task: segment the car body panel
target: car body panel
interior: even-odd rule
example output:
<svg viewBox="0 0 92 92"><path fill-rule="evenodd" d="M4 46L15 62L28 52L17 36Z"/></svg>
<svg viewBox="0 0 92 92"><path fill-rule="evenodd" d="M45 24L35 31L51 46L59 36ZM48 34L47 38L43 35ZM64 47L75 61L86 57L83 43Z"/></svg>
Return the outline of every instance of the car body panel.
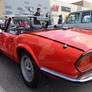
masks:
<svg viewBox="0 0 92 92"><path fill-rule="evenodd" d="M63 48L63 44L52 41L53 40L43 39L42 37L36 36L29 34L24 34L17 39L17 44L25 44L26 47L26 45L30 48L31 48L32 52L34 53L35 57L39 63L41 68L42 66L55 70L59 72L61 72L69 74L71 73L71 75L76 75L76 72L78 75L78 73L75 67L74 68L74 63L76 62L78 58L78 57L84 52L71 47L69 47L65 49ZM27 49L30 53L31 52L30 49ZM74 58L73 56L72 58L72 54L75 54ZM69 58L66 57L71 57ZM66 66L66 70L65 68ZM25 37L27 38L24 38Z"/></svg>

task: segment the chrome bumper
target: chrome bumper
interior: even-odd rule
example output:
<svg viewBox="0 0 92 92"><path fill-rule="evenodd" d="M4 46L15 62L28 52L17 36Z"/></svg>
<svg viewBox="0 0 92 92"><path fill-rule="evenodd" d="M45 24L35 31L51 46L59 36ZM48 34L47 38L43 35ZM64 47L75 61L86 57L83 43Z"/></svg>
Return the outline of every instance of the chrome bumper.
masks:
<svg viewBox="0 0 92 92"><path fill-rule="evenodd" d="M87 82L91 80L92 80L92 71L86 73L81 75L81 76L76 77L72 77L65 74L55 72L55 71L48 69L44 67L41 67L40 70L41 70L48 73L57 77L62 78L69 81L76 82Z"/></svg>

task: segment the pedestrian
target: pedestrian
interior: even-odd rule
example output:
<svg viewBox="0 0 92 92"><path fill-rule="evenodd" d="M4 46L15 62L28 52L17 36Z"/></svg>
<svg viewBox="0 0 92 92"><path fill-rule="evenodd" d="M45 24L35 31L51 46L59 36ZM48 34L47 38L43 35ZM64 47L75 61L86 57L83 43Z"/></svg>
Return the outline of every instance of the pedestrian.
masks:
<svg viewBox="0 0 92 92"><path fill-rule="evenodd" d="M37 12L33 15L35 16L34 19L34 24L35 24L38 25L36 24L40 25L40 21L37 20L37 16L40 16L41 10L41 8L37 8Z"/></svg>
<svg viewBox="0 0 92 92"><path fill-rule="evenodd" d="M59 15L58 24L62 24L62 15Z"/></svg>
<svg viewBox="0 0 92 92"><path fill-rule="evenodd" d="M51 17L48 12L47 14L46 12L46 16L45 14L46 18L50 19L48 21L48 25L51 25Z"/></svg>

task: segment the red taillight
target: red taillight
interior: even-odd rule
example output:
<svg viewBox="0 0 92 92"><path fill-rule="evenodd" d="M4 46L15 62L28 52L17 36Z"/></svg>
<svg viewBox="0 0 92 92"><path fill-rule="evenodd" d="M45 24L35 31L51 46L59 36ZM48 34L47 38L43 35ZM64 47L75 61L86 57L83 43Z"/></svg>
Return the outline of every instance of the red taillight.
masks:
<svg viewBox="0 0 92 92"><path fill-rule="evenodd" d="M79 71L84 71L89 68L92 67L92 53L88 53L88 54L83 56L78 62L76 67L77 67Z"/></svg>

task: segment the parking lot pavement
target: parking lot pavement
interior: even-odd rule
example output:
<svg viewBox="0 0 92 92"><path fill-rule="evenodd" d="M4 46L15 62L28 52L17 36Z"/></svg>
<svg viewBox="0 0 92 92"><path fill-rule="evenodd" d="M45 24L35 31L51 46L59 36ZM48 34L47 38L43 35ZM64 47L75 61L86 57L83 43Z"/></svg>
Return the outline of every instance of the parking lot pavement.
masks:
<svg viewBox="0 0 92 92"><path fill-rule="evenodd" d="M74 83L63 80L58 80L50 78L46 79L48 78L43 78L43 80L42 84L40 84L38 88L33 90L34 89L31 89L25 85L23 81L19 70L19 66L14 62L7 57L3 55L1 56L0 57L0 92L92 92L92 81L87 83Z"/></svg>

